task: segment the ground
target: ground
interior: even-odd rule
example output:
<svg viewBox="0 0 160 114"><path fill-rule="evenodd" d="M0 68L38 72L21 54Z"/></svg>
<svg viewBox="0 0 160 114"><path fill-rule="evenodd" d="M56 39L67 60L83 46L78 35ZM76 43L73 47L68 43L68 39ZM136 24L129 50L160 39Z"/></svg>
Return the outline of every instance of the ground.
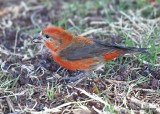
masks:
<svg viewBox="0 0 160 114"><path fill-rule="evenodd" d="M83 0L45 0L47 1L39 0L0 0L0 72L0 113L3 114L11 113L44 114L48 113L57 114L63 113L76 114L118 114L131 114L146 113L151 114L156 113L160 113L160 47L160 11L159 1L151 0L87 0L89 1ZM106 40L111 43L116 43L120 45L141 48L148 48L148 54L129 54L109 62L107 62L104 68L93 73L92 75L76 85L71 84L74 82L61 81L62 77L72 77L79 74L81 71L70 71L62 68L54 62L46 48L41 44L36 44L31 42L34 35L40 32L43 28L49 26L55 26L63 28L76 36L81 35L91 38L96 38Z"/></svg>

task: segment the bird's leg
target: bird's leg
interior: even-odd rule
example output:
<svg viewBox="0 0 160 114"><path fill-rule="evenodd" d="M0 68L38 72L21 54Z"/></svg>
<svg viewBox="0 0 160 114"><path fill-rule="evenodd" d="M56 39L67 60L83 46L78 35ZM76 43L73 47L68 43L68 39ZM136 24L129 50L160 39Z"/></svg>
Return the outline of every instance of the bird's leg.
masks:
<svg viewBox="0 0 160 114"><path fill-rule="evenodd" d="M78 84L80 82L89 76L90 76L91 72L87 71L89 72L83 72L73 77L65 77L60 80L63 80L69 82L73 82Z"/></svg>
<svg viewBox="0 0 160 114"><path fill-rule="evenodd" d="M81 82L88 77L92 75L92 72L91 71L87 71L85 72L84 72L82 77L75 81L72 85L75 86ZM76 77L77 77L77 76L76 75Z"/></svg>

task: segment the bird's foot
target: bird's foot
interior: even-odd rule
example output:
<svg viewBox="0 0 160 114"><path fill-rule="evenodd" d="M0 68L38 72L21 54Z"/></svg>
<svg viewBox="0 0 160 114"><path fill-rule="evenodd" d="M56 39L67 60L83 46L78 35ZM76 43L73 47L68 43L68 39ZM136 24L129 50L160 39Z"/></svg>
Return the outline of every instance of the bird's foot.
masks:
<svg viewBox="0 0 160 114"><path fill-rule="evenodd" d="M65 77L60 80L63 81L68 82L73 86L75 86L81 82L89 76L92 74L89 72L84 72L82 73L81 73L73 77Z"/></svg>
<svg viewBox="0 0 160 114"><path fill-rule="evenodd" d="M71 83L69 82L75 82L80 79L84 76L84 73L81 73L73 77L64 77L59 81L63 81Z"/></svg>

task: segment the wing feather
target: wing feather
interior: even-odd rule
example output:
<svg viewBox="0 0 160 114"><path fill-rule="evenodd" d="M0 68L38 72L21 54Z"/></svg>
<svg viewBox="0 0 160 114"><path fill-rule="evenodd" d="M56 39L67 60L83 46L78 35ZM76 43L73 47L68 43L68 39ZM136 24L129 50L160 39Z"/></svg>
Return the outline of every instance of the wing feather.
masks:
<svg viewBox="0 0 160 114"><path fill-rule="evenodd" d="M74 41L63 50L60 53L59 51L59 56L67 60L73 60L71 61L76 60L86 59L89 58L98 57L104 54L113 52L114 51L118 49L115 48L107 47L98 43L97 43L92 40L89 43L88 39L86 42L82 37L75 38L75 41Z"/></svg>

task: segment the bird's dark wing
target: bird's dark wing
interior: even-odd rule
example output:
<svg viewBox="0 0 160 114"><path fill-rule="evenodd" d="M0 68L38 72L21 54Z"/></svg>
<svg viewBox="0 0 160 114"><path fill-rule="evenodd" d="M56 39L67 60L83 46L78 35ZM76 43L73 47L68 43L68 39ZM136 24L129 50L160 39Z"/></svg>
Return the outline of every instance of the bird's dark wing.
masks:
<svg viewBox="0 0 160 114"><path fill-rule="evenodd" d="M59 56L67 60L76 60L85 59L89 58L98 57L104 54L111 53L117 50L120 50L117 48L113 47L109 46L109 47L94 41L92 42L87 42L82 40L78 42L73 42L63 50L59 52Z"/></svg>
<svg viewBox="0 0 160 114"><path fill-rule="evenodd" d="M86 42L86 38L82 37L80 37L80 36L74 39L76 40L59 53L59 56L67 60L78 60L85 59L89 58L98 57L104 54L108 54L119 50L123 51L121 52L122 54L129 53L138 52L143 53L147 53L147 48L142 48L128 47L120 46L115 44L111 44L100 40L93 39L89 41L87 40Z"/></svg>

